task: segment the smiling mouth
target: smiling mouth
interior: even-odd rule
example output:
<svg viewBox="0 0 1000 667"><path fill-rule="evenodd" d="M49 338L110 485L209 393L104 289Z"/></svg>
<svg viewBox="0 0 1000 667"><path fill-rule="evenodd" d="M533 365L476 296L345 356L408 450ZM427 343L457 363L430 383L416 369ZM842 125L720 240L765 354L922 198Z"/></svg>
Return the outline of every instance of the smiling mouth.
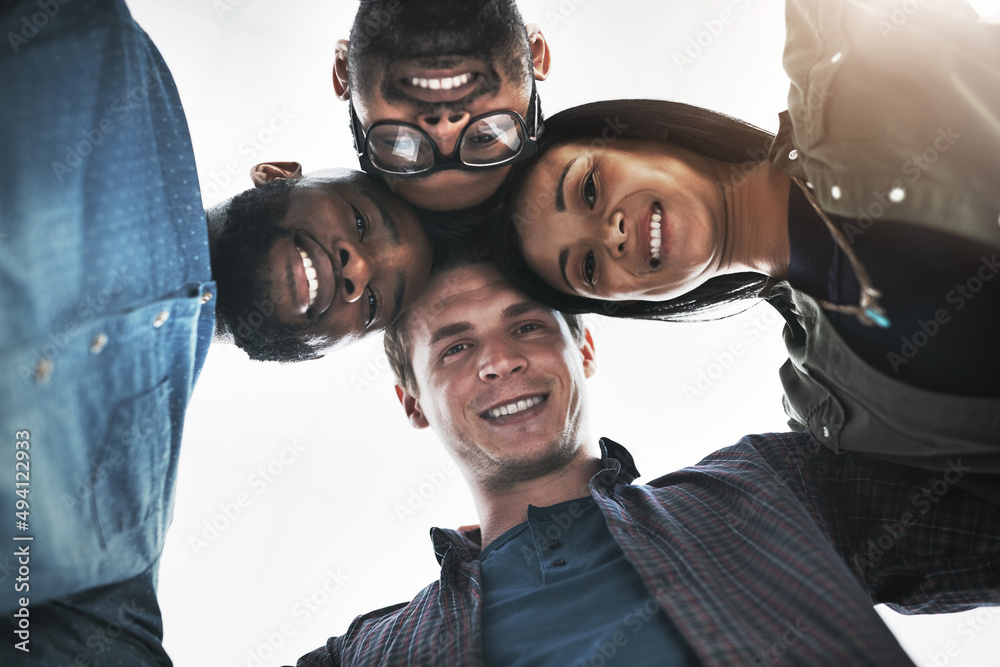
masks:
<svg viewBox="0 0 1000 667"><path fill-rule="evenodd" d="M482 413L480 416L486 419L497 419L501 417L510 416L523 412L540 404L547 400L548 396L547 394L522 399L498 406Z"/></svg>
<svg viewBox="0 0 1000 667"><path fill-rule="evenodd" d="M407 66L400 69L396 74L397 85L410 96L428 103L443 103L460 101L475 90L484 79L476 64L466 63L457 67L445 69L432 69Z"/></svg>
<svg viewBox="0 0 1000 667"><path fill-rule="evenodd" d="M471 77L476 76L472 73L465 73L457 76L440 78L432 78L410 77L407 82L411 86L421 88L427 90L450 90L453 88L458 88L468 83Z"/></svg>

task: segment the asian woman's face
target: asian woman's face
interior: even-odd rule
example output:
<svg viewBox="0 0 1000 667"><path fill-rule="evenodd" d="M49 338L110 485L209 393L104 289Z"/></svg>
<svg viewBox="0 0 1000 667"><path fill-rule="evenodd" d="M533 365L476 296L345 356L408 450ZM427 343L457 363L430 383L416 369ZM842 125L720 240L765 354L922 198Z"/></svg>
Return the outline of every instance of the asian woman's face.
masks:
<svg viewBox="0 0 1000 667"><path fill-rule="evenodd" d="M514 222L528 263L548 284L565 293L606 300L662 300L680 296L708 280L720 266L725 237L726 209L722 186L725 173L720 164L665 141L619 139L599 148L584 140L552 148L535 164L514 203Z"/></svg>

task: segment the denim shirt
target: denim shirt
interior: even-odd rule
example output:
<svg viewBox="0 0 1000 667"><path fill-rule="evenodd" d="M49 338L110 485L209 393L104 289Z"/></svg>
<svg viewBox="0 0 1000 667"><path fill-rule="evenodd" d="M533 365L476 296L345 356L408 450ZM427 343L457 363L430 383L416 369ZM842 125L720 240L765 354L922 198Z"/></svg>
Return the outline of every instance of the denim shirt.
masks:
<svg viewBox="0 0 1000 667"><path fill-rule="evenodd" d="M51 3L56 12L33 30L24 27L42 12L37 3L24 2L11 8L2 18L2 33L18 36L0 52L0 80L5 100L0 109L0 153L11 167L0 181L0 312L0 470L0 538L5 544L0 560L0 602L5 615L23 596L33 607L48 599L128 579L156 567L171 518L177 463L185 409L212 337L215 285L211 278L206 224L188 129L172 78L162 58L121 1L85 3ZM28 547L30 577L17 589L13 581L18 569L11 545ZM15 500L27 500L23 524L15 522ZM15 479L15 464L25 473Z"/></svg>
<svg viewBox="0 0 1000 667"><path fill-rule="evenodd" d="M849 241L880 219L896 220L952 233L981 243L986 261L1000 252L1000 25L980 23L966 2L927 0L912 14L900 14L899 4L787 0L784 66L791 80L788 110L780 115L780 127L767 156L776 168L809 183L824 211L858 221L842 229ZM1000 486L988 476L1000 474L1000 398L971 398L919 390L876 371L863 362L833 329L816 300L783 282L771 280L760 294L786 318L784 337L790 358L780 369L790 427L809 431L834 451L859 451L941 473L958 455L976 471L962 480L965 487L1000 504Z"/></svg>

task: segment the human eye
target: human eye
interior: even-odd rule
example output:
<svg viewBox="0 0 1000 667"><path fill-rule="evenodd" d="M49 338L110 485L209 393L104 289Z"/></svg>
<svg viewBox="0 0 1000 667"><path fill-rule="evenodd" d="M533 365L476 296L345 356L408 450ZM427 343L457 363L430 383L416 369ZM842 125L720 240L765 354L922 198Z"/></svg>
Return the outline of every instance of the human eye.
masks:
<svg viewBox="0 0 1000 667"><path fill-rule="evenodd" d="M360 240L363 241L367 238L369 231L369 224L363 213L355 206L351 205L352 210L357 233Z"/></svg>
<svg viewBox="0 0 1000 667"><path fill-rule="evenodd" d="M596 203L597 193L593 170L585 177L583 184L582 191L583 199L592 210Z"/></svg>
<svg viewBox="0 0 1000 667"><path fill-rule="evenodd" d="M541 325L537 323L526 323L517 327L515 331L516 334L524 334L531 333L540 329Z"/></svg>
<svg viewBox="0 0 1000 667"><path fill-rule="evenodd" d="M469 347L466 343L459 343L450 347L445 350L442 356L446 357L453 356L463 351Z"/></svg>
<svg viewBox="0 0 1000 667"><path fill-rule="evenodd" d="M498 141L498 137L492 134L480 132L476 132L467 138L467 141L472 143L479 147L488 146Z"/></svg>
<svg viewBox="0 0 1000 667"><path fill-rule="evenodd" d="M596 268L596 259L593 251L589 251L584 258L582 269L584 278L593 289L594 283L594 276Z"/></svg>
<svg viewBox="0 0 1000 667"><path fill-rule="evenodd" d="M371 326L376 318L378 309L378 298L374 291L370 286L366 288L366 295L368 300L369 312L365 327Z"/></svg>

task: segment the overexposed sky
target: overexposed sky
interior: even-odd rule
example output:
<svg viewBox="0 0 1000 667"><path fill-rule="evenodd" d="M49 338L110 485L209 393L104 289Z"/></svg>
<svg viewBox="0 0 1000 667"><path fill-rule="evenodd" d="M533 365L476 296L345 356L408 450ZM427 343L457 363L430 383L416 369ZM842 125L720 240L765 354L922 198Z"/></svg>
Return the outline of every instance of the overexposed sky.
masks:
<svg viewBox="0 0 1000 667"><path fill-rule="evenodd" d="M184 436L175 513L161 567L160 594L168 650L178 667L209 665L232 667L287 664L343 631L357 614L408 599L439 575L427 530L478 522L469 494L432 432L411 430L396 400L379 336L314 362L285 366L252 362L233 346L213 345L192 399ZM206 207L249 187L248 168L263 160L298 160L308 170L334 166L355 167L345 105L335 98L330 81L335 40L348 35L356 0L129 0L134 15L159 46L176 79L190 124ZM586 101L624 97L660 97L721 110L773 131L785 102L787 80L782 69L783 3L776 0L518 0L525 20L540 25L553 53L552 76L538 87L546 114ZM764 303L740 317L711 324L683 325L592 320L599 372L589 383L595 431L628 445L647 480L689 464L753 431L786 430L777 371L785 357L779 316ZM959 666L993 665L1000 650L1000 618L986 611L935 617L884 616L918 665ZM983 13L1000 13L1000 2L978 2Z"/></svg>

